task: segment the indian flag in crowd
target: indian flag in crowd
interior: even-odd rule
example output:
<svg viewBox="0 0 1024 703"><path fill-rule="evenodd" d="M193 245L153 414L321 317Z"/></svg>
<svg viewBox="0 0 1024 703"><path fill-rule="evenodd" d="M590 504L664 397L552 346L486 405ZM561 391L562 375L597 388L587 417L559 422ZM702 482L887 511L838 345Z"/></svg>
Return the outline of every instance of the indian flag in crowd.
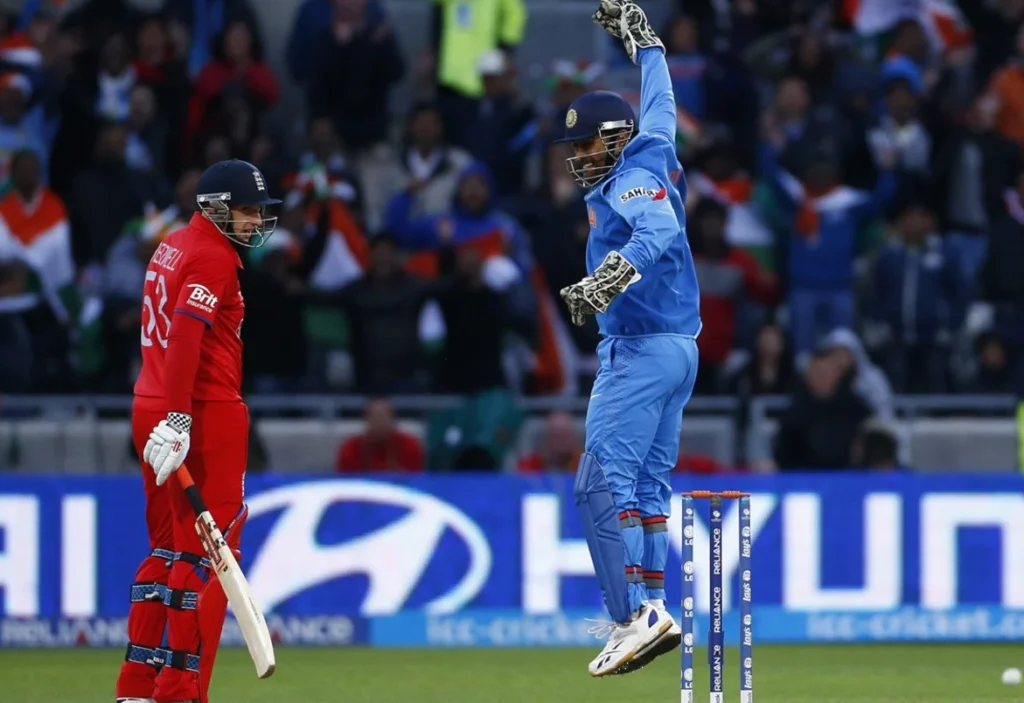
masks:
<svg viewBox="0 0 1024 703"><path fill-rule="evenodd" d="M21 295L0 299L0 310L10 312L30 309L44 301L50 305L58 319L67 321L75 290L75 268L72 256L69 222L64 203L47 188L41 188L31 202L24 202L19 193L11 192L0 201L0 261L18 261L30 271L28 289Z"/></svg>
<svg viewBox="0 0 1024 703"><path fill-rule="evenodd" d="M898 22L905 19L915 19L919 21L931 40L934 50L941 52L967 47L973 43L973 32L960 11L952 0L842 0L842 15L862 36L871 36L888 31ZM981 2L984 0L969 0L973 2Z"/></svg>
<svg viewBox="0 0 1024 703"><path fill-rule="evenodd" d="M770 246L773 240L772 233L754 200L755 185L752 179L742 174L718 181L714 181L699 171L688 174L687 181L691 190L703 197L711 198L727 208L728 216L726 227L726 239L731 245L743 247L759 247Z"/></svg>

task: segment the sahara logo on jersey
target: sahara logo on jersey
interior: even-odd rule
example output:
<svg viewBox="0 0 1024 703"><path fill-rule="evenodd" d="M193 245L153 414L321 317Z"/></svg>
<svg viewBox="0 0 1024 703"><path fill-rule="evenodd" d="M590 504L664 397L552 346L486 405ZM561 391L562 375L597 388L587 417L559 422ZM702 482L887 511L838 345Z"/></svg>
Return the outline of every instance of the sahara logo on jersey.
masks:
<svg viewBox="0 0 1024 703"><path fill-rule="evenodd" d="M667 195L667 190L665 187L658 190L642 188L639 187L628 190L620 196L620 202L625 203L638 197L648 197L655 201L664 199Z"/></svg>
<svg viewBox="0 0 1024 703"><path fill-rule="evenodd" d="M213 313L219 299L206 287L200 284L190 284L187 288L193 289L186 303L208 313Z"/></svg>
<svg viewBox="0 0 1024 703"><path fill-rule="evenodd" d="M358 611L365 616L390 615L410 606L410 599L423 598L424 602L415 604L429 614L448 614L460 610L479 594L490 576L493 558L490 546L481 528L460 509L432 495L404 486L364 480L326 481L294 483L264 491L247 500L250 523L269 513L277 517L247 574L255 597L268 613L298 595L326 583L355 575L366 577L366 591ZM398 512L387 523L358 537L334 544L322 544L319 531L334 507L341 505L357 510L373 505L377 511ZM458 577L435 562L446 534L462 545L468 558Z"/></svg>

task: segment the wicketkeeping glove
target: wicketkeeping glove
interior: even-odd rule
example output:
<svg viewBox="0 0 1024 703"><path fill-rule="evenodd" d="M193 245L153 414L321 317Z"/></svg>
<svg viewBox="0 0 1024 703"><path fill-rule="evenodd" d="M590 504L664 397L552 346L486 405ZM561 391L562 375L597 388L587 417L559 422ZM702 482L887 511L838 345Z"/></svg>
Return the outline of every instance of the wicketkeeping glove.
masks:
<svg viewBox="0 0 1024 703"><path fill-rule="evenodd" d="M613 251L608 254L592 275L575 284L563 288L559 293L569 308L573 325L582 326L585 322L586 316L606 312L612 300L642 278L636 268L617 252Z"/></svg>
<svg viewBox="0 0 1024 703"><path fill-rule="evenodd" d="M642 9L633 3L627 3L620 6L619 23L619 33L627 53L634 64L639 65L639 53L640 49L657 47L664 53L665 48L661 40L652 29Z"/></svg>
<svg viewBox="0 0 1024 703"><path fill-rule="evenodd" d="M190 444L191 416L184 413L170 412L165 420L160 421L151 433L143 451L143 460L151 466L156 474L156 485L163 485L171 474L179 468L186 458Z"/></svg>
<svg viewBox="0 0 1024 703"><path fill-rule="evenodd" d="M601 0L598 10L593 14L593 20L616 38L622 39L619 20L621 12L621 5L624 0Z"/></svg>

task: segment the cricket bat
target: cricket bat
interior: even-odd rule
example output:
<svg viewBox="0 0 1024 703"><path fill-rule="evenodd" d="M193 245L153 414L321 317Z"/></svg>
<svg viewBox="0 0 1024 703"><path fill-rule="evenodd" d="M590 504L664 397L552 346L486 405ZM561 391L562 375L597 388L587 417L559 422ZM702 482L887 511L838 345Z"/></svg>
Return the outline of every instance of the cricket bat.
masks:
<svg viewBox="0 0 1024 703"><path fill-rule="evenodd" d="M259 679L269 678L274 672L276 664L272 639L263 614L253 598L249 585L238 563L206 506L186 466L182 465L175 473L196 516L196 530L241 630Z"/></svg>

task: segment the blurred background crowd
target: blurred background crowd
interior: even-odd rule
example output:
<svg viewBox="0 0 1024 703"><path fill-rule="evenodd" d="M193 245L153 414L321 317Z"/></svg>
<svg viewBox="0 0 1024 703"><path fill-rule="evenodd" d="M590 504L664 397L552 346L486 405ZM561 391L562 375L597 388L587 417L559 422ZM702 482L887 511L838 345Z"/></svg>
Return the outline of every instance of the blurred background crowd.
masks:
<svg viewBox="0 0 1024 703"><path fill-rule="evenodd" d="M639 74L616 46L586 21L593 3L548 0L541 20L524 0L422 0L416 9L398 0L307 0L269 5L258 0L0 0L0 394L129 393L138 368L140 301L145 265L160 240L191 217L196 178L204 167L231 156L254 162L285 201L277 231L265 248L244 252L246 393L351 393L379 397L443 394L465 397L460 420L437 420L436 452L397 431L386 399L368 406L368 431L338 449L338 467L408 468L500 465L499 449L445 455L453 429L492 416L491 444L512 447L517 397L586 397L595 367L596 326L572 327L556 291L582 277L589 223L581 192L567 173L558 137L569 102L587 90L608 86L638 100ZM699 397L789 396L768 462L787 467L900 466L898 433L888 428L895 394L1014 394L1024 387L1024 0L652 0L644 5L661 24L678 107L678 149L688 180L688 232L703 295ZM557 410L546 418L541 448L514 460L521 469L576 466L579 419ZM583 48L552 59L561 36L585 37ZM523 48L534 31L552 39L543 58ZM680 457L682 469L718 470L714 458ZM267 22L287 6L287 23Z"/></svg>

